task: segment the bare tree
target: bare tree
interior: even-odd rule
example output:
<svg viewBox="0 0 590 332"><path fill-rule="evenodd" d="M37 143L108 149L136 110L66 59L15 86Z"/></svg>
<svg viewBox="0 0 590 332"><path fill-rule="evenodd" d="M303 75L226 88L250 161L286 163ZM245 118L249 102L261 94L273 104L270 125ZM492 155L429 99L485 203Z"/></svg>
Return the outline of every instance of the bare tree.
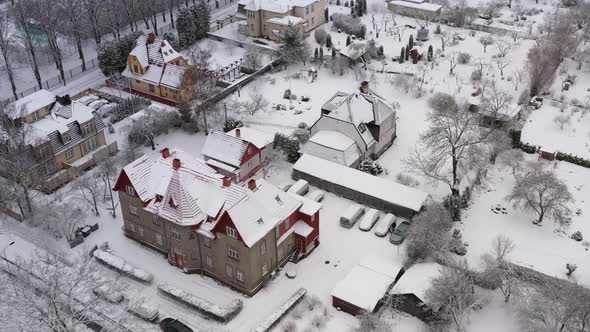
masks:
<svg viewBox="0 0 590 332"><path fill-rule="evenodd" d="M558 64L543 48L537 47L529 49L528 60L526 64L526 68L529 80L530 95L533 96L537 95L543 87L550 79L554 70Z"/></svg>
<svg viewBox="0 0 590 332"><path fill-rule="evenodd" d="M468 272L469 270L466 260L460 260L455 267L442 267L440 271L440 276L433 280L430 287L426 292L426 301L432 306L441 308L437 314L441 320L450 320L453 324L458 332L462 332L466 331L466 321L471 310L482 304L485 301L474 293L474 283L472 278Z"/></svg>
<svg viewBox="0 0 590 332"><path fill-rule="evenodd" d="M395 25L389 29L392 35L397 36L398 40L398 42L401 42L406 30L406 27L404 26L399 25Z"/></svg>
<svg viewBox="0 0 590 332"><path fill-rule="evenodd" d="M508 78L510 78L509 81L513 86L516 92L517 91L520 85L520 83L523 81L525 74L522 70L516 70L516 71L512 73L512 75Z"/></svg>
<svg viewBox="0 0 590 332"><path fill-rule="evenodd" d="M489 280L498 284L498 286L504 297L505 302L509 302L512 295L519 294L521 282L513 264L508 260L508 256L515 248L514 242L509 238L503 235L499 235L493 239L492 244L491 252L486 254L482 257L484 264L484 273Z"/></svg>
<svg viewBox="0 0 590 332"><path fill-rule="evenodd" d="M68 24L64 24L71 33L75 44L78 51L78 55L81 62L81 67L84 72L86 70L85 57L83 49L82 38L84 20L85 18L81 0L59 0L60 12L60 16L65 17L65 22Z"/></svg>
<svg viewBox="0 0 590 332"><path fill-rule="evenodd" d="M496 60L496 65L499 70L502 77L504 76L504 69L510 65L510 62L508 61L504 58L499 58L497 59Z"/></svg>
<svg viewBox="0 0 590 332"><path fill-rule="evenodd" d="M272 169L278 169L282 168L287 165L287 159L285 154L283 150L277 147L277 148L270 149L268 153L261 162L261 166L263 175L263 178L267 178Z"/></svg>
<svg viewBox="0 0 590 332"><path fill-rule="evenodd" d="M113 157L102 161L98 166L98 172L100 176L103 181L104 189L103 199L107 199L110 200L111 206L110 208L112 217L116 217L116 209L115 196L113 193L112 189L117 176L119 173L119 167L117 162L118 158Z"/></svg>
<svg viewBox="0 0 590 332"><path fill-rule="evenodd" d="M101 178L89 173L80 176L73 181L73 186L77 191L79 195L77 197L80 201L90 206L96 216L100 216L99 205L100 199L100 195L102 191L101 184Z"/></svg>
<svg viewBox="0 0 590 332"><path fill-rule="evenodd" d="M562 130L568 125L570 124L571 120L571 116L567 114L558 114L560 115L556 115L553 119L553 122Z"/></svg>
<svg viewBox="0 0 590 332"><path fill-rule="evenodd" d="M58 36L59 32L58 31L63 21L58 12L58 8L57 0L35 0L35 16L37 17L40 24L45 33L50 53L57 68L63 85L66 86L62 52L59 43Z"/></svg>
<svg viewBox="0 0 590 332"><path fill-rule="evenodd" d="M11 85L13 95L15 99L18 99L17 90L15 82L13 69L14 51L14 39L13 35L12 30L9 25L9 20L7 11L0 11L0 52L4 63L4 67L8 76L9 81Z"/></svg>
<svg viewBox="0 0 590 332"><path fill-rule="evenodd" d="M92 290L101 286L108 291L116 291L119 287L115 284L117 280L98 273L99 268L88 251L78 256L70 255L72 263L67 263L55 256L45 253L31 253L37 256L26 259L18 259L15 266L10 269L12 275L0 274L2 278L0 296L0 308L3 314L0 318L0 322L5 329L17 331L46 331L65 332L78 330L96 316L93 308L97 306L97 297L93 295Z"/></svg>
<svg viewBox="0 0 590 332"><path fill-rule="evenodd" d="M101 43L100 25L100 21L103 13L105 0L81 0L84 8L87 14L87 18L90 24L91 29L93 34L93 37L97 45Z"/></svg>
<svg viewBox="0 0 590 332"><path fill-rule="evenodd" d="M491 82L482 92L481 97L481 106L482 108L492 120L492 125L496 126L499 119L504 114L509 110L512 99L511 95L507 93L496 85L495 82Z"/></svg>
<svg viewBox="0 0 590 332"><path fill-rule="evenodd" d="M460 53L454 52L448 55L447 59L449 63L450 74L453 75L454 71L454 70L459 62L458 60L459 54Z"/></svg>
<svg viewBox="0 0 590 332"><path fill-rule="evenodd" d="M43 89L40 72L39 73L38 61L32 34L31 29L29 22L28 12L30 9L25 0L17 0L13 2L14 12L19 29L21 31L24 42L31 67L40 90Z"/></svg>
<svg viewBox="0 0 590 332"><path fill-rule="evenodd" d="M391 330L391 328L388 323L388 322L381 318L376 314L364 311L363 313L359 315L358 320L358 327L353 328L349 331L354 332L386 332Z"/></svg>
<svg viewBox="0 0 590 332"><path fill-rule="evenodd" d="M496 49L497 47L499 54L497 55L501 58L502 58L506 57L511 50L512 48L512 44L505 40L501 39L496 42Z"/></svg>
<svg viewBox="0 0 590 332"><path fill-rule="evenodd" d="M256 47L252 45L247 45L246 48L246 52L244 56L244 63L243 61L244 66L245 66L254 70L257 70L261 65L262 58L262 54L260 50Z"/></svg>
<svg viewBox="0 0 590 332"><path fill-rule="evenodd" d="M35 217L36 219L44 218L40 222L48 223L48 227L57 235L60 237L64 237L69 241L74 239L76 230L81 227L86 217L86 210L75 202L67 202L69 203L53 204L48 204L41 207L44 211L43 213L37 213Z"/></svg>
<svg viewBox="0 0 590 332"><path fill-rule="evenodd" d="M446 31L438 35L439 39L441 42L441 47L443 53L445 50L446 45L451 41L453 40L453 33L448 33L450 32Z"/></svg>
<svg viewBox="0 0 590 332"><path fill-rule="evenodd" d="M437 203L429 206L426 211L414 217L412 221L407 241L406 252L408 259L412 262L420 259L424 259L438 255L447 251L450 239L450 231L452 227L452 221L448 211L442 205Z"/></svg>
<svg viewBox="0 0 590 332"><path fill-rule="evenodd" d="M517 206L521 206L526 209L537 214L539 218L533 223L538 224L542 223L545 215L550 214L559 224L568 223L571 212L568 204L574 201L572 196L565 183L558 179L554 172L544 167L541 163L535 162L515 164L514 172L516 183L511 193L507 196L507 200L511 201Z"/></svg>
<svg viewBox="0 0 590 332"><path fill-rule="evenodd" d="M249 100L241 103L241 107L247 112L251 115L254 115L256 112L263 111L267 108L270 103L264 95L263 91L258 90L252 92L249 96Z"/></svg>
<svg viewBox="0 0 590 332"><path fill-rule="evenodd" d="M459 105L451 95L437 93L428 101L433 110L428 116L429 127L420 137L419 145L410 152L410 157L403 161L408 171L428 178L435 182L439 181L449 186L454 196L460 196L459 187L460 181L465 173L482 167L483 159L482 152L489 143L489 138L494 128L484 128L479 126L479 115L469 111L467 105Z"/></svg>

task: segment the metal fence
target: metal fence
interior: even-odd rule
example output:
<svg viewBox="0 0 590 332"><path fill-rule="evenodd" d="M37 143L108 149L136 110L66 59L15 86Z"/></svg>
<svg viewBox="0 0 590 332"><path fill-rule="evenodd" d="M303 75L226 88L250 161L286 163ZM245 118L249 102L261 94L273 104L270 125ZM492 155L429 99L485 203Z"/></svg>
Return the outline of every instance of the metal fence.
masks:
<svg viewBox="0 0 590 332"><path fill-rule="evenodd" d="M84 71L82 65L77 66L73 68L68 69L64 70L65 82L66 83L81 76L84 72L95 68L98 66L98 62L97 57L85 62L86 67ZM59 86L64 85L64 83L59 75L57 75L42 82L43 89L50 89ZM17 93L19 99L29 95L40 90L39 86L36 85L31 88L18 92ZM15 100L14 96L10 96L12 97L0 101L0 103L7 103L14 102Z"/></svg>

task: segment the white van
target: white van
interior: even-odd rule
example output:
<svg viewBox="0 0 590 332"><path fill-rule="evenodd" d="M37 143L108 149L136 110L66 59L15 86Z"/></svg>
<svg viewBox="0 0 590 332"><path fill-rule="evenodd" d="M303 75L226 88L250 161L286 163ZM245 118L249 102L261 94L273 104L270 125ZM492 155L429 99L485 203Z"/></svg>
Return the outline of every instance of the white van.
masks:
<svg viewBox="0 0 590 332"><path fill-rule="evenodd" d="M361 219L359 223L359 229L363 231L370 231L370 230L375 224L379 218L381 213L377 210L372 208L369 208L366 212Z"/></svg>
<svg viewBox="0 0 590 332"><path fill-rule="evenodd" d="M395 226L397 218L392 214L388 213L380 219L377 224L374 232L376 236L382 237L386 236Z"/></svg>
<svg viewBox="0 0 590 332"><path fill-rule="evenodd" d="M289 188L288 192L302 196L304 196L309 190L309 186L308 182L302 179L301 179L297 181Z"/></svg>
<svg viewBox="0 0 590 332"><path fill-rule="evenodd" d="M124 299L124 295L120 292L116 291L105 285L103 285L94 289L93 288L93 293L97 296L98 296L112 303L119 303L123 301Z"/></svg>
<svg viewBox="0 0 590 332"><path fill-rule="evenodd" d="M312 200L317 202L321 202L323 200L325 193L324 191L317 189L319 190L315 190L309 193L306 197Z"/></svg>
<svg viewBox="0 0 590 332"><path fill-rule="evenodd" d="M340 220L340 225L346 228L351 228L358 220L364 213L365 209L363 206L357 204L353 204L347 209L341 217Z"/></svg>

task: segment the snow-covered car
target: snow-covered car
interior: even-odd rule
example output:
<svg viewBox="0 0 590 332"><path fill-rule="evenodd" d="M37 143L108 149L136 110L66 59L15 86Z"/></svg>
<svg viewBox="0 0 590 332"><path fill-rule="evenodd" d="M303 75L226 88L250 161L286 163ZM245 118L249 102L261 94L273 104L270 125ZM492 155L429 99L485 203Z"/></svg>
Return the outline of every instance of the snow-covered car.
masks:
<svg viewBox="0 0 590 332"><path fill-rule="evenodd" d="M325 193L324 191L317 189L319 190L315 190L309 193L306 197L317 202L321 202L323 200Z"/></svg>
<svg viewBox="0 0 590 332"><path fill-rule="evenodd" d="M127 307L127 311L139 317L148 321L153 322L157 319L159 315L159 311L155 308L151 306L141 302L136 302L138 303L131 304Z"/></svg>
<svg viewBox="0 0 590 332"><path fill-rule="evenodd" d="M193 330L183 323L176 319L172 318L166 318L161 321L159 325L162 331L167 332L193 332Z"/></svg>
<svg viewBox="0 0 590 332"><path fill-rule="evenodd" d="M302 179L301 179L297 181L289 188L288 192L302 196L304 196L309 190L309 186L308 182Z"/></svg>
<svg viewBox="0 0 590 332"><path fill-rule="evenodd" d="M362 205L354 204L350 206L349 207L340 218L340 225L343 227L347 228L351 228L359 219L364 213L365 209Z"/></svg>
<svg viewBox="0 0 590 332"><path fill-rule="evenodd" d="M544 98L542 97L534 96L529 103L529 105L535 107L533 108L538 109L542 106Z"/></svg>
<svg viewBox="0 0 590 332"><path fill-rule="evenodd" d="M118 103L107 103L98 109L97 112L101 117L107 116L112 110L116 108L117 104Z"/></svg>
<svg viewBox="0 0 590 332"><path fill-rule="evenodd" d="M119 303L123 301L124 299L124 295L120 292L116 291L105 285L103 285L94 289L93 288L93 293L97 296L102 298L112 303Z"/></svg>
<svg viewBox="0 0 590 332"><path fill-rule="evenodd" d="M396 222L396 218L393 214L389 213L386 214L386 215L380 218L375 227L375 231L374 232L376 236L382 237L386 236L394 227L395 229Z"/></svg>
<svg viewBox="0 0 590 332"><path fill-rule="evenodd" d="M380 216L380 211L377 210L372 208L369 208L366 212L361 219L359 223L359 229L366 232L371 230L371 229L375 224L379 218Z"/></svg>
<svg viewBox="0 0 590 332"><path fill-rule="evenodd" d="M409 232L410 224L407 220L404 220L395 227L395 230L391 233L390 238L389 237L391 243L396 244L401 244L407 236Z"/></svg>
<svg viewBox="0 0 590 332"><path fill-rule="evenodd" d="M282 191L286 192L291 188L292 184L293 183L284 183L280 185L279 188L281 188Z"/></svg>
<svg viewBox="0 0 590 332"><path fill-rule="evenodd" d="M109 101L104 99L101 99L94 101L87 105L95 110L97 110L103 106L109 103Z"/></svg>
<svg viewBox="0 0 590 332"><path fill-rule="evenodd" d="M89 105L91 103L100 99L98 96L94 95L85 95L76 101L85 105Z"/></svg>

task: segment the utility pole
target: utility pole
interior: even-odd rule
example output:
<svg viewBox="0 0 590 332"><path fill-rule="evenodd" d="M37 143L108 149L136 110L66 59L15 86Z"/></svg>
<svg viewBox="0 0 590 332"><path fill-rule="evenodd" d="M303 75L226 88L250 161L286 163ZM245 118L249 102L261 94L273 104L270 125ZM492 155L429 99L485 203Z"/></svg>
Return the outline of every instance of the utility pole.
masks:
<svg viewBox="0 0 590 332"><path fill-rule="evenodd" d="M15 241L11 241L3 250L3 257L6 262L7 266L7 270L8 274L11 274L10 268L10 264L11 264L7 258L6 253L6 249L11 246L15 244Z"/></svg>
<svg viewBox="0 0 590 332"><path fill-rule="evenodd" d="M225 101L224 104L224 121L225 119L224 123L226 127L227 125L227 121L228 123L227 116L227 106Z"/></svg>

